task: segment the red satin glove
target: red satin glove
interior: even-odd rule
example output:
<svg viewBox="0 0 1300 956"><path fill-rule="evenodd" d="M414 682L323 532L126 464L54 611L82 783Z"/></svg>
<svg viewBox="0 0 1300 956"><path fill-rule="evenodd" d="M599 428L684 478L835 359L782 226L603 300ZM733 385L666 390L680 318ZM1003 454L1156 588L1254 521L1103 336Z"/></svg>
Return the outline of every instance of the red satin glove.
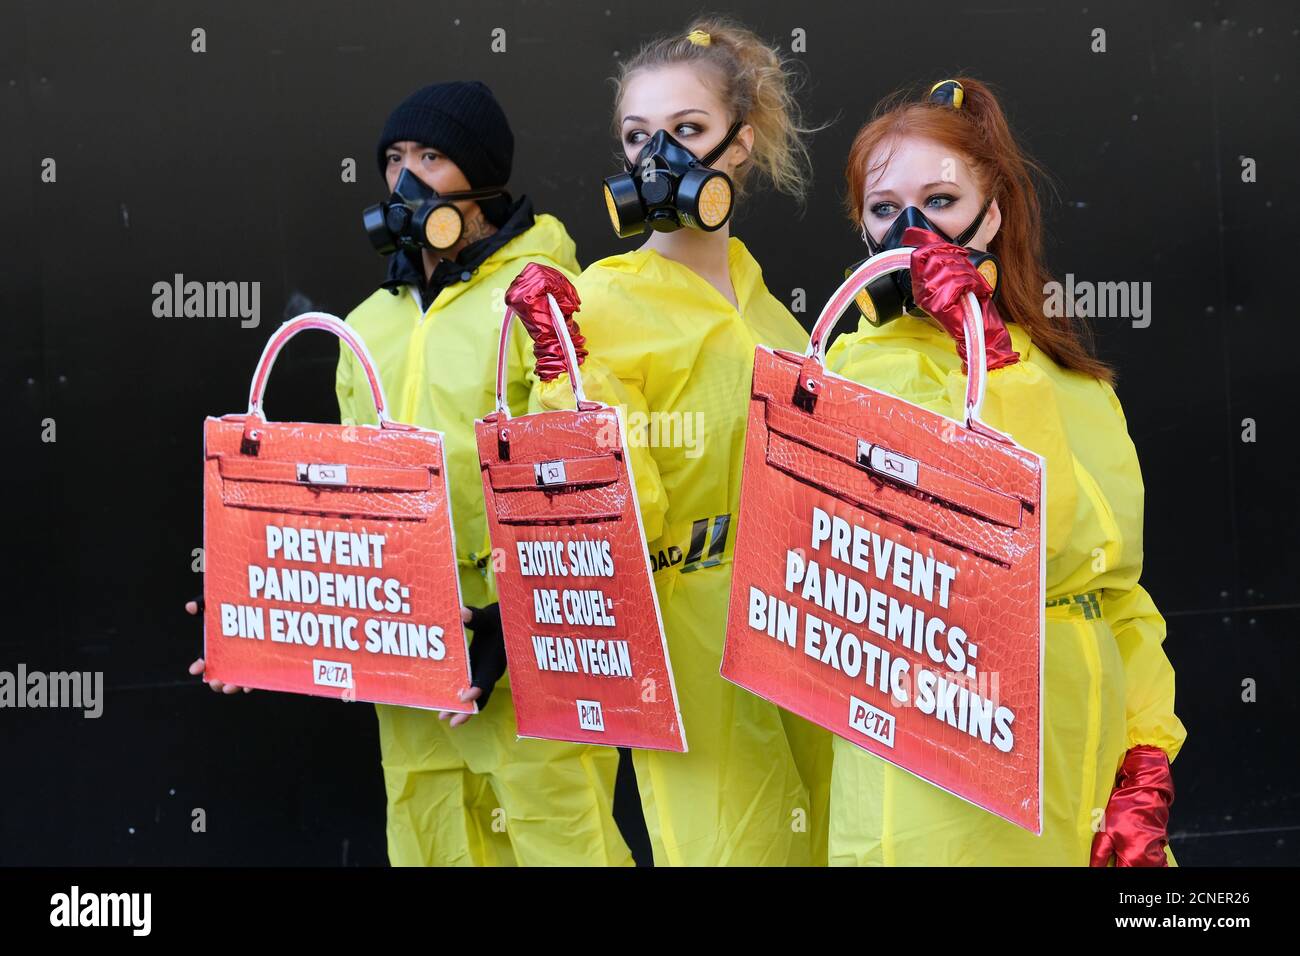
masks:
<svg viewBox="0 0 1300 956"><path fill-rule="evenodd" d="M1163 848L1167 843L1169 810L1175 796L1168 759L1164 751L1154 746L1145 745L1132 748L1126 753L1105 812L1104 829L1095 834L1092 846L1090 866L1106 867L1113 856L1117 867L1163 867L1169 865Z"/></svg>
<svg viewBox="0 0 1300 956"><path fill-rule="evenodd" d="M543 381L550 381L566 370L563 349L546 295L552 295L565 319L579 367L586 356L585 339L572 315L581 305L575 288L566 276L557 269L536 263L529 263L510 285L505 296L506 303L519 317L533 340L537 375Z"/></svg>
<svg viewBox="0 0 1300 956"><path fill-rule="evenodd" d="M967 292L974 293L982 306L987 367L989 371L1013 364L1020 358L1013 349L1009 332L991 301L993 290L970 262L965 248L946 242L932 231L910 226L903 234L902 244L916 247L911 256L911 281L913 296L918 306L934 318L956 341L958 353L965 367L967 356L963 316L965 311L962 303Z"/></svg>

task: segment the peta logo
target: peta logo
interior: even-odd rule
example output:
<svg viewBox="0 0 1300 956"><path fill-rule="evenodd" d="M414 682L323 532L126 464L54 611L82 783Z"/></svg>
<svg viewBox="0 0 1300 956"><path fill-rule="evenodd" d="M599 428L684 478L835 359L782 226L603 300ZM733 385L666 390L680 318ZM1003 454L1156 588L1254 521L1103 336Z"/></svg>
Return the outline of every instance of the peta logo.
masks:
<svg viewBox="0 0 1300 956"><path fill-rule="evenodd" d="M50 924L54 927L131 927L134 936L148 936L151 930L151 893L81 893L78 886L73 885L69 893L56 893L51 898Z"/></svg>
<svg viewBox="0 0 1300 956"><path fill-rule="evenodd" d="M871 705L853 696L850 696L849 713L849 726L863 734L891 748L894 746L895 721L893 715Z"/></svg>
<svg viewBox="0 0 1300 956"><path fill-rule="evenodd" d="M314 683L318 685L341 688L352 688L353 684L351 665L347 663L342 663L319 660L312 660Z"/></svg>
<svg viewBox="0 0 1300 956"><path fill-rule="evenodd" d="M580 699L576 701L580 729L601 732L605 731L602 708L600 702Z"/></svg>

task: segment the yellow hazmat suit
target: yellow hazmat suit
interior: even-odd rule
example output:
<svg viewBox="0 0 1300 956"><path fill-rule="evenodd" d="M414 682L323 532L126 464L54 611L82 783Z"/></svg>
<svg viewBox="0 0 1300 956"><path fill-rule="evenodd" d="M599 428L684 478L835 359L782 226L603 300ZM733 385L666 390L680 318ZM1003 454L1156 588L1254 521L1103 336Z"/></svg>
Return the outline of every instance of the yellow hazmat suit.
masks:
<svg viewBox="0 0 1300 956"><path fill-rule="evenodd" d="M587 397L623 406L634 475L689 748L688 754L634 750L633 758L656 865L806 865L824 861L831 752L829 734L722 679L719 674L725 629L754 350L757 344L802 350L808 335L763 285L760 267L739 240L729 240L729 269L740 311L694 271L649 249L607 258L586 269L577 284L582 306L576 317L591 353L582 370ZM569 399L566 375L541 389L542 405L556 408ZM606 386L605 370L617 377Z"/></svg>
<svg viewBox="0 0 1300 956"><path fill-rule="evenodd" d="M616 749L518 738L508 678L503 676L484 711L454 730L430 711L377 705L388 808L387 835L389 858L396 865L631 865L631 856L612 818L612 799L618 756ZM468 280L443 288L426 313L407 286L396 295L380 288L349 315L346 322L361 334L378 368L394 420L443 431L463 603L478 607L495 601L484 501L472 422L494 408L496 362L506 288L528 262L538 262L577 275L576 248L561 223L549 215L538 215L534 225L488 257ZM350 352L343 347L335 383L343 423L376 422L365 376ZM513 414L526 414L533 384L531 341L517 325L509 360L508 398Z"/></svg>
<svg viewBox="0 0 1300 956"><path fill-rule="evenodd" d="M1023 328L1007 323L1020 362L990 373L982 419L1045 457L1047 473L1046 610L1043 736L1043 834L1038 837L935 787L838 738L834 739L830 847L831 864L936 865L1088 865L1091 844L1125 752L1139 743L1160 746L1172 761L1186 736L1174 710L1174 674L1162 648L1166 624L1139 582L1142 562L1143 486L1137 458L1118 399L1109 385L1063 368L1034 347ZM893 394L950 417L961 419L966 379L951 336L922 319L903 317L877 330L863 320L856 332L839 338L828 352L827 368L847 378Z"/></svg>

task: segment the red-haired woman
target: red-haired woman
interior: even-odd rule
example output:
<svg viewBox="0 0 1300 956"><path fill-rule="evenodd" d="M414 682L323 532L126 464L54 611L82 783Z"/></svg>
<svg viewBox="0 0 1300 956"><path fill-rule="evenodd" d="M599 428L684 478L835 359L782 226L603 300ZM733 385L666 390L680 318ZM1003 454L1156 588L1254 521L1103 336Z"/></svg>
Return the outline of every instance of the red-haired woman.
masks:
<svg viewBox="0 0 1300 956"><path fill-rule="evenodd" d="M901 317L880 316L834 343L826 363L834 372L956 418L964 408L966 348L959 309L965 290L988 302L992 291L970 260L970 252L992 252L1000 262L997 296L984 321L989 374L983 420L1045 457L1047 468L1047 582L1043 730L1043 834L1037 837L836 738L832 782L830 850L831 863L923 865L1166 865L1168 808L1174 796L1169 767L1186 734L1174 711L1174 673L1161 647L1166 624L1141 584L1143 483L1109 368L1092 355L1081 330L1044 312L1045 285L1051 280L1042 260L1040 211L1032 171L993 94L979 81L964 78L937 83L924 98L890 98L857 134L847 165L849 211L871 251L913 245L911 280L914 307Z"/></svg>

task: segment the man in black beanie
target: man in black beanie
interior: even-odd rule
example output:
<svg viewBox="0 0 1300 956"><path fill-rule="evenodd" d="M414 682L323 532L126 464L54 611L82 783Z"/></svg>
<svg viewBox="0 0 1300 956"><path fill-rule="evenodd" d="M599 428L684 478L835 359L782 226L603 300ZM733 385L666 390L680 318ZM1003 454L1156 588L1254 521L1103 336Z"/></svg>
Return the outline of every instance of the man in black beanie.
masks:
<svg viewBox="0 0 1300 956"><path fill-rule="evenodd" d="M463 277L497 249L535 223L531 202L525 197L514 203L505 188L511 174L514 145L513 133L498 102L484 83L474 81L434 84L415 91L398 105L386 122L377 146L378 169L392 192L403 167L408 169L439 194L498 188L501 194L484 199L456 202L465 223L460 241L439 253L424 248L419 257L409 251L391 255L385 287L395 294L402 285L414 285L425 308L432 303L441 289L456 281L470 281Z"/></svg>
<svg viewBox="0 0 1300 956"><path fill-rule="evenodd" d="M496 190L489 198L455 200L464 224L459 239L445 249L398 250L390 255L385 283L346 318L373 355L396 420L443 431L461 588L471 639L472 686L461 699L478 701L480 714L455 716L377 704L388 808L387 843L393 865L631 865L631 856L611 816L618 757L615 749L544 740L518 740L504 657L473 420L494 407L496 360L507 286L530 261L577 276L575 245L557 218L535 213L527 196L513 201L506 189L512 171L513 133L492 92L481 82L449 82L425 87L406 98L390 115L377 146L378 167L391 193L405 169L441 196L471 190ZM349 348L342 348L335 386L343 423L375 423L367 381ZM536 383L531 342L518 328L510 346L508 390L512 414L527 414L529 394Z"/></svg>

